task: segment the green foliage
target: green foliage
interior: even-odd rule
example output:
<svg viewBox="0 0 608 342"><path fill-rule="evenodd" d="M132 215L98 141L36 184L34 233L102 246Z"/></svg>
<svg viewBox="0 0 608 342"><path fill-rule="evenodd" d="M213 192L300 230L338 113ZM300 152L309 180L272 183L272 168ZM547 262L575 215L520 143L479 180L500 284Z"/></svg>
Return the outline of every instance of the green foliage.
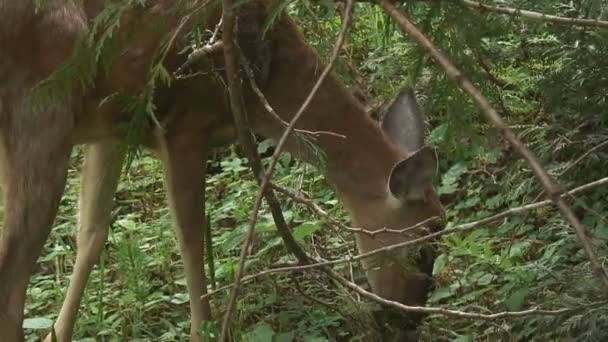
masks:
<svg viewBox="0 0 608 342"><path fill-rule="evenodd" d="M577 158L592 148L607 141L606 84L606 35L604 30L561 26L471 10L455 2L408 2L407 10L442 51L476 84L564 186L573 187L605 176L607 150L601 147L576 163ZM439 147L442 174L437 190L446 206L450 226L486 217L508 208L520 206L542 198L542 190L522 161L499 138L499 133L483 121L474 105L411 43L392 27L377 8L360 4L357 8L354 29L349 41L348 63L357 65L369 83L372 94L388 100L401 85L416 81L430 126L428 142ZM442 255L436 260L434 271L438 283L429 304L474 311L521 310L539 305L548 308L573 307L605 298L571 229L554 209L543 209L484 227L469 234L445 237L441 242ZM567 336L580 340L604 340L606 307L553 317L530 317L492 322L451 319L439 316L426 320L428 340L497 340L561 339ZM607 249L603 241L608 224L605 200L608 190L599 188L571 203L590 231L601 260L605 260ZM535 1L506 1L502 5L572 17L607 18L607 4L598 0L573 2ZM300 22L313 32L321 25L304 17Z"/></svg>
<svg viewBox="0 0 608 342"><path fill-rule="evenodd" d="M557 25L472 10L454 1L409 1L405 8L438 47L473 81L564 187L569 188L606 176L608 147L592 149L608 140L607 98L608 94L608 36L604 30ZM544 193L523 161L502 140L499 132L486 123L467 96L463 95L376 6L357 2L353 27L337 70L340 79L354 85L355 79L347 65L354 65L365 78L370 96L386 102L405 84L415 84L430 127L428 142L438 147L441 166L437 189L445 208L449 227L542 199ZM467 234L447 236L437 242L441 253L434 263L436 286L428 304L475 312L516 311L538 306L548 309L569 308L607 299L569 227L554 208L544 208L481 227ZM162 197L160 167L146 154L132 159L129 177L119 188L120 219L114 224L100 267L94 269L76 329L76 337L181 340L188 335L187 292L165 202ZM290 341L379 340L377 327L369 320L371 305L362 302L315 272L266 276L247 284L238 302L232 326L234 336L246 341ZM559 340L604 341L608 336L608 308L600 306L560 315L484 321L432 315L425 320L421 333L429 341L522 340ZM244 159L233 150L220 152L222 159L209 161L207 210L213 230L216 287L232 282L256 187ZM78 181L70 177L57 221L29 293L27 331L31 341L45 333L57 310L74 263L74 232ZM99 65L107 69L117 48L111 40L123 2L118 2L92 27L96 38L76 49L74 61L49 79L42 87L51 99L66 92L75 76L82 87L89 85ZM281 197L285 215L295 234L307 250L326 258L355 254L351 236L335 232L302 208ZM161 64L168 45L163 46L151 66L145 87L138 94L115 94L105 99L134 114L128 131L134 142L154 121L154 88L171 80ZM302 26L309 40L325 59L341 26L334 12L335 2L303 2L281 2ZM335 217L345 220L345 215L321 175L286 156L281 158L275 179L282 184L305 191ZM597 188L570 201L587 228L602 263L606 263L608 230L608 188ZM247 267L250 274L290 260L274 228L268 209L263 207ZM566 16L608 19L606 1L509 0L500 5ZM357 265L342 265L337 270L363 283L362 273ZM217 325L201 326L201 336L210 341L217 339ZM228 293L222 292L211 298L214 309L224 308ZM258 150L264 153L270 144L262 142Z"/></svg>

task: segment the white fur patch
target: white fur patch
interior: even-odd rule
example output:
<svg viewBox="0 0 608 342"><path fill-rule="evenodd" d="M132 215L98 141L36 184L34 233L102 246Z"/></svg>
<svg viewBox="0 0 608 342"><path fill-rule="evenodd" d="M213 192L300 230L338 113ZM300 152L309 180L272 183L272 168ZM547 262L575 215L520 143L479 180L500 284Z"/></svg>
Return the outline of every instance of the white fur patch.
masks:
<svg viewBox="0 0 608 342"><path fill-rule="evenodd" d="M400 209L403 205L402 201L398 198L394 196L388 188L388 185L387 187L387 193L386 202L389 207L395 210Z"/></svg>

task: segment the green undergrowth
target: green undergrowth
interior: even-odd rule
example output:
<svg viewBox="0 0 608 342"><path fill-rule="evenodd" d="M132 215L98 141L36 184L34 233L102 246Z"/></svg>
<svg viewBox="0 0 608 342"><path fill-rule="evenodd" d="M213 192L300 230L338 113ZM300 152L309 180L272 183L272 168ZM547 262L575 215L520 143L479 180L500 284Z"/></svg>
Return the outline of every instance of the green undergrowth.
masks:
<svg viewBox="0 0 608 342"><path fill-rule="evenodd" d="M163 341L187 340L189 329L188 297L184 275L162 187L162 171L158 161L147 155L133 161L129 173L123 176L117 195L118 216L111 227L100 265L93 271L80 309L74 341L82 341L92 338L99 340L142 340ZM233 334L238 340L259 341L272 337L273 341L296 341L368 340L376 334L368 312L373 305L362 303L344 289L329 281L322 273L305 272L264 276L246 284L238 301L232 324ZM209 285L209 290L232 283L251 208L251 202L257 188L244 159L230 151L223 151L224 158L211 161L208 166L212 174L207 177L207 207L213 234L214 283ZM26 331L31 342L47 333L59 309L75 260L75 234L79 181L77 177L81 153L77 150L60 212L28 292ZM336 234L304 208L298 207L281 197L285 216L297 240L305 245L309 252L324 258L336 258L355 252L352 238L344 233ZM343 217L344 213L322 177L308 166L294 161L286 154L278 165L275 179L278 183L314 195L315 201L337 217ZM295 261L285 251L268 210L264 206L258 223L251 255L247 262L248 273L254 273L278 264ZM230 292L222 291L211 297L213 312L220 318ZM209 338L217 337L218 327L211 325L200 328ZM347 264L336 269L350 278L351 268Z"/></svg>
<svg viewBox="0 0 608 342"><path fill-rule="evenodd" d="M453 1L410 1L405 8L432 40L478 87L565 190L608 176L608 35L605 30L556 25L473 11ZM549 206L500 220L467 233L445 236L436 243L441 253L433 266L436 283L428 305L484 314L540 308L544 310L575 309L559 314L483 320L431 314L421 326L422 341L605 341L608 337L608 306L584 306L606 300L606 292L592 272L588 260L572 230L556 209ZM503 140L500 132L489 125L466 95L459 91L376 6L356 4L355 21L337 67L338 76L355 91L367 95L367 104L373 111L391 99L403 85L414 84L429 127L427 142L438 149L441 170L435 186L446 209L448 228L544 199L545 193L527 166ZM135 158L121 182L117 198L118 214L105 247L101 263L93 272L79 315L74 340L187 340L189 320L185 279L165 200L160 167L155 159L145 155ZM266 275L244 285L231 326L236 341L378 341L381 330L369 319L374 305L333 283L319 272ZM207 183L207 210L213 233L214 283L209 289L231 283L256 188L244 159L232 149L222 150L209 164ZM29 341L35 341L47 333L59 309L74 263L80 151L75 152L66 190L55 225L28 290L26 330ZM296 237L310 254L334 258L356 253L351 235L334 230L305 209L280 196L284 213ZM315 170L284 155L274 178L290 188L304 191L333 216L347 223L346 215L322 176ZM313 44L326 59L341 25L335 14L335 2L294 2L288 8ZM582 221L601 264L606 264L608 229L608 187L602 186L567 200ZM277 235L267 208L263 208L248 265L248 274L291 261ZM608 19L606 1L502 0L502 5L565 16ZM340 273L366 286L358 264L337 266ZM220 318L229 294L223 290L211 298L214 313ZM207 337L217 336L217 325L201 327ZM349 66L354 66L365 82L359 82Z"/></svg>

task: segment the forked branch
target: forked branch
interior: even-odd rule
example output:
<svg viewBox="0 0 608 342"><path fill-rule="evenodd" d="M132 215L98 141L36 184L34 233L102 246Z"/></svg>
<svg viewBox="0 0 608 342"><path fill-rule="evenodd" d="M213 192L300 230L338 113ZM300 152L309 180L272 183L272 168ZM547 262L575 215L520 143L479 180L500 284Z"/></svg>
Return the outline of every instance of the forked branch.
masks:
<svg viewBox="0 0 608 342"><path fill-rule="evenodd" d="M587 309L607 305L606 301L593 303L572 308L567 308L552 310L545 310L537 307L521 311L511 311L487 314L433 307L408 306L394 301L387 300L368 291L341 276L329 267L341 263L353 262L382 253L391 251L408 246L416 245L445 235L468 232L483 225L503 219L509 216L548 206L554 204L550 199L519 207L511 208L498 214L476 221L467 223L413 240L382 248L354 257L327 261L315 258L315 263L310 264L279 267L265 270L261 272L243 277L240 282L246 282L264 276L276 273L291 272L299 272L314 269L319 269L352 290L365 297L385 305L388 305L407 312L414 312L443 315L470 319L493 320L508 318L538 315L558 315L576 312ZM608 184L608 176L596 181L582 185L562 195L563 198L581 194L599 186ZM214 290L201 297L203 299L231 288L237 285L233 283ZM291 191L283 192L284 188L272 184L272 187L290 196Z"/></svg>
<svg viewBox="0 0 608 342"><path fill-rule="evenodd" d="M571 225L589 260L592 268L604 286L608 289L608 274L597 258L593 247L586 234L586 229L562 196L558 185L542 166L535 155L517 136L510 128L489 102L465 75L442 53L430 41L413 23L408 15L400 11L392 0L378 0L380 4L388 15L396 21L403 32L413 38L424 51L445 73L461 90L468 94L489 122L498 128L516 151L522 156L542 185L548 196L559 209L565 220Z"/></svg>
<svg viewBox="0 0 608 342"><path fill-rule="evenodd" d="M251 87L254 92L255 93L267 112L278 122L283 126L286 127L290 124L285 121L277 114L268 101L263 93L259 88L255 80L255 76L253 71L249 62L238 46L236 47L239 51L241 64L249 81ZM298 133L307 134L312 136L317 137L323 134L329 135L341 138L345 138L345 136L334 132L324 131L312 131L300 129L294 129L294 132Z"/></svg>
<svg viewBox="0 0 608 342"><path fill-rule="evenodd" d="M245 240L242 245L239 263L235 276L235 283L231 293L222 324L220 340L225 341L228 335L228 328L230 317L236 301L240 284L244 271L244 266L253 235L254 230L262 200L265 194L275 166L282 151L289 135L294 129L297 122L309 105L325 79L332 70L345 39L350 20L350 13L352 12L353 0L348 0L346 13L340 33L329 62L303 104L290 122L278 143L269 165L265 173L259 175L260 185L254 202ZM243 144L251 146L252 137L250 132L246 129L246 118L243 113L241 87L238 72L238 55L235 44L235 6L232 0L223 0L223 45L226 64L226 71L230 93L230 101L236 126L239 131L239 137L243 137Z"/></svg>
<svg viewBox="0 0 608 342"><path fill-rule="evenodd" d="M608 27L608 21L603 21L594 19L578 18L571 18L552 15L542 13L499 6L490 5L470 0L457 0L461 3L480 12L491 12L513 16L518 16L527 19L548 22L556 24L602 28L607 29Z"/></svg>
<svg viewBox="0 0 608 342"><path fill-rule="evenodd" d="M487 314L432 307L420 306L410 306L394 301L388 300L364 289L356 284L346 279L334 271L331 276L345 286L349 288L362 296L382 304L393 307L406 312L412 312L428 314L435 314L463 318L483 320L489 321L507 318L530 316L555 316L601 306L606 305L608 302L604 301L597 302L572 308L565 308L553 310L546 310L536 307L527 310L519 311L509 311Z"/></svg>
<svg viewBox="0 0 608 342"><path fill-rule="evenodd" d="M429 230L425 226L434 222L442 221L440 217L434 216L424 220L412 226L399 229L391 229L384 227L374 230L356 227L349 227L334 218L325 211L312 200L296 193L286 188L273 183L271 186L274 190L287 196L297 203L303 204L316 214L330 223L339 228L352 233L358 233L367 235L373 238L374 237L379 234L386 234L386 233L409 236L412 231L419 229Z"/></svg>
<svg viewBox="0 0 608 342"><path fill-rule="evenodd" d="M437 239L438 237L469 232L478 228L514 215L523 214L530 211L550 206L555 204L550 200L545 200L532 203L523 206L510 208L497 214L478 220L462 224L415 239L384 247L362 254L353 257L331 260L319 260L315 263L303 265L286 266L265 270L259 273L244 277L241 281L249 281L265 275L276 273L308 270L318 268L322 268L339 264L356 262L365 258L369 258L381 253L390 252L403 248L420 244ZM579 186L563 194L562 197L566 198L580 195L593 189L600 186L608 185L608 176L601 179ZM289 197L293 192L272 183L273 188ZM204 295L201 299L230 288L235 284L230 284ZM486 227L485 228L490 229L493 227Z"/></svg>
<svg viewBox="0 0 608 342"><path fill-rule="evenodd" d="M200 60L204 57L210 55L215 52L219 51L223 48L223 44L221 40L213 42L209 42L202 46L196 49L189 54L185 63L180 66L174 73L176 78L180 78L184 77L183 74L186 69Z"/></svg>
<svg viewBox="0 0 608 342"><path fill-rule="evenodd" d="M223 44L226 73L231 109L241 145L245 149L256 179L260 184L263 167L256 149L254 136L249 130L242 100L242 90L238 70L238 49L235 42L235 17L233 5L231 0L225 0L222 22L226 23L223 35L225 44ZM288 250L294 254L301 263L308 263L308 256L299 246L289 231L278 201L274 195L274 191L270 190L263 194L270 207L275 224ZM238 295L239 286L244 270L244 266L253 235L255 225L255 221L251 221L248 228L245 241L242 246L239 263L235 276L235 285L231 294L228 307L223 321L220 341L226 341L228 328L231 311ZM213 42L219 30L219 23L212 37ZM259 210L260 202L256 202L255 212Z"/></svg>
<svg viewBox="0 0 608 342"><path fill-rule="evenodd" d="M369 299L384 305L391 306L401 311L448 316L462 318L484 320L489 321L501 319L529 316L554 316L578 312L607 305L608 301L600 301L571 308L564 308L552 310L548 310L537 307L520 311L506 311L495 313L486 314L475 312L455 310L438 307L418 306L412 306L389 300L386 299L366 290L354 283L348 280L333 270L324 266L321 270L344 286ZM245 276L242 281L249 281L257 278L275 273L288 272L299 272L310 268L321 263L308 265L283 267L266 270L252 275ZM200 298L205 298L234 286L234 284L230 284L208 293Z"/></svg>

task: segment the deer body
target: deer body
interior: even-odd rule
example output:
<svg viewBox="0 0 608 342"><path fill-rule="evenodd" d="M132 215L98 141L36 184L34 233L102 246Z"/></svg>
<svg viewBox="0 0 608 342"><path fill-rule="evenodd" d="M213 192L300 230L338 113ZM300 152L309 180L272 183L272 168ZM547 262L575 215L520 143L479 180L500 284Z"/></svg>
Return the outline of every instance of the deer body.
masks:
<svg viewBox="0 0 608 342"><path fill-rule="evenodd" d="M124 15L118 35L130 38L107 75L100 75L90 90L75 89L65 101L41 108L34 104L32 88L68 60L77 39L85 33L90 21L103 7L103 0L88 0L82 7L71 1L46 0L37 14L29 1L0 0L0 16L20 21L0 23L0 51L10 51L0 55L0 173L5 200L5 217L0 243L0 341L20 341L23 337L21 327L27 283L54 220L65 182L70 151L74 144L87 144L83 168L76 266L55 329L60 341L70 341L79 304L89 273L99 257L106 238L114 194L117 186L123 157L116 144L124 139L123 126L132 118L113 102L99 102L115 91L134 95L142 87L155 50L170 27L179 22L179 17L169 17L166 30L138 23L168 14L174 1L159 0L141 12L129 12ZM394 129L386 135L368 116L346 87L333 77L328 77L297 127L312 131L329 131L344 136L320 135L315 142L326 156L326 174L353 218L353 226L374 230L384 228L404 228L430 217L442 215L442 209L431 187L431 180L436 164L434 153L414 139L398 135L405 130ZM222 83L208 74L173 82L156 91L157 114L163 129L151 126L141 143L155 151L163 164L165 185L184 264L190 298L199 298L206 290L203 262L204 188L205 162L210 148L232 141L236 137ZM243 5L239 23L239 42L246 56L262 70L260 88L282 120L290 120L307 96L323 67L315 51L308 46L292 21L284 14L260 44L261 30L272 0ZM369 280L373 290L383 297L409 304L421 305L425 302L430 283L428 261L407 270L389 257L367 261ZM278 138L285 127L269 115L255 95L248 91L245 100L251 129L270 138ZM407 126L417 134L423 134L413 94L405 91L384 120L389 127ZM379 234L373 239L366 235L357 236L358 249L363 252L403 241L406 237L393 234ZM211 319L207 301L191 300L191 339L196 340L196 331L201 321ZM165 60L166 68L173 72L184 60L173 51ZM213 29L220 15L217 9L206 12L208 28ZM294 140L288 148L297 155L308 156ZM221 65L221 52L209 58ZM413 237L420 236L423 231L414 231Z"/></svg>

